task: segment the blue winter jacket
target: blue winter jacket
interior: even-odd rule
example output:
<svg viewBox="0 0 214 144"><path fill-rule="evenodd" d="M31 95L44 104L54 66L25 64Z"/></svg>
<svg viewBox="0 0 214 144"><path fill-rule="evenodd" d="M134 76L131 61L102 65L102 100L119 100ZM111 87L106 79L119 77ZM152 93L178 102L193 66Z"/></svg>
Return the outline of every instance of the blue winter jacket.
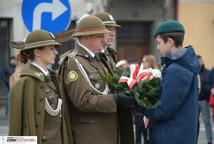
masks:
<svg viewBox="0 0 214 144"><path fill-rule="evenodd" d="M189 46L185 48L182 48L172 56L165 57L163 60L163 64L165 64L162 74L160 99L159 100L158 105L155 109L145 110L144 113L151 121L151 134L150 136L151 144L196 144L197 123L198 105L198 88L197 75L200 70L200 65L193 48Z"/></svg>
<svg viewBox="0 0 214 144"><path fill-rule="evenodd" d="M210 81L209 85L210 83L210 87L211 89L214 85L214 68L212 68L209 74L210 74L209 77L209 83Z"/></svg>

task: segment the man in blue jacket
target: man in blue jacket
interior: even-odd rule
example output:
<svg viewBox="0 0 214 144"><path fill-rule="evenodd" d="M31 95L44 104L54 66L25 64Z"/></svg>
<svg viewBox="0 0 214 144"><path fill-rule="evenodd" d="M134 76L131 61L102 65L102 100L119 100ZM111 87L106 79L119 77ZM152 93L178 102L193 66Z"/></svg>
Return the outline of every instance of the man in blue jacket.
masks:
<svg viewBox="0 0 214 144"><path fill-rule="evenodd" d="M211 91L210 90L211 96L214 96L214 67L213 67L210 72L209 77L209 84ZM212 112L213 122L214 120L214 107L212 107Z"/></svg>
<svg viewBox="0 0 214 144"><path fill-rule="evenodd" d="M151 123L151 131L150 138L151 144L196 144L197 127L198 107L198 98L199 92L197 76L199 72L200 68L199 62L192 46L182 47L183 43L185 30L182 24L176 21L165 21L156 28L154 32L154 36L157 44L157 48L160 52L163 58L162 61L163 67L161 85L161 89L160 98L157 107L153 109L148 109L144 110L144 114L150 119Z"/></svg>

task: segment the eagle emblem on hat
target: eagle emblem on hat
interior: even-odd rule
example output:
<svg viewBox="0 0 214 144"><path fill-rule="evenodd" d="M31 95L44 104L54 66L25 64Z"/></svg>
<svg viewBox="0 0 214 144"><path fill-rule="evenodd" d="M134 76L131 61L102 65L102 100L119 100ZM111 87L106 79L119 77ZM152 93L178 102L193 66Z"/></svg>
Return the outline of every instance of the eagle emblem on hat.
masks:
<svg viewBox="0 0 214 144"><path fill-rule="evenodd" d="M113 16L109 14L109 19L113 21L114 21L114 20Z"/></svg>

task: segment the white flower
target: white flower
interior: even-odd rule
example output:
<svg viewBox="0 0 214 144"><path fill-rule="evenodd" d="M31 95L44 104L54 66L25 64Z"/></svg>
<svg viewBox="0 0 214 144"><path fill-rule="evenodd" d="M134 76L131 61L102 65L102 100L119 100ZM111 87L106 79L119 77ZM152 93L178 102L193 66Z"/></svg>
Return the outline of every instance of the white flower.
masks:
<svg viewBox="0 0 214 144"><path fill-rule="evenodd" d="M161 78L161 71L158 69L152 69L151 72L154 77Z"/></svg>

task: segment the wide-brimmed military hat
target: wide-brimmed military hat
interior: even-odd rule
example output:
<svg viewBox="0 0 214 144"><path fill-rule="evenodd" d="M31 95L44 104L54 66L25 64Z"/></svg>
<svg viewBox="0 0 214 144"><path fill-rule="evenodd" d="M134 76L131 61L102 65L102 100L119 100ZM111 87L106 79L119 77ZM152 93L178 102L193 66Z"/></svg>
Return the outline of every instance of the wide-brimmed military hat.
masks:
<svg viewBox="0 0 214 144"><path fill-rule="evenodd" d="M18 41L11 41L10 44L12 48L15 48L21 50L21 51L35 48L40 47L52 45L58 46L61 45L59 42L55 41L55 38L52 33L48 32L44 30L36 30L32 32L27 35L26 40L22 42L23 41L16 42Z"/></svg>
<svg viewBox="0 0 214 144"><path fill-rule="evenodd" d="M87 16L85 17L81 20L80 21L77 25L77 27L73 35L74 37L83 36L90 35L103 34L109 32L106 28L105 26L99 18L95 16Z"/></svg>
<svg viewBox="0 0 214 144"><path fill-rule="evenodd" d="M173 20L168 20L170 21L166 21L162 23L158 26L156 28L154 31L153 36L157 36L159 34L166 33L177 32L181 32L185 33L185 30L182 24L177 21Z"/></svg>
<svg viewBox="0 0 214 144"><path fill-rule="evenodd" d="M105 26L120 27L121 27L121 26L117 24L112 15L106 12L102 12L98 13L94 16L96 16L102 20Z"/></svg>

